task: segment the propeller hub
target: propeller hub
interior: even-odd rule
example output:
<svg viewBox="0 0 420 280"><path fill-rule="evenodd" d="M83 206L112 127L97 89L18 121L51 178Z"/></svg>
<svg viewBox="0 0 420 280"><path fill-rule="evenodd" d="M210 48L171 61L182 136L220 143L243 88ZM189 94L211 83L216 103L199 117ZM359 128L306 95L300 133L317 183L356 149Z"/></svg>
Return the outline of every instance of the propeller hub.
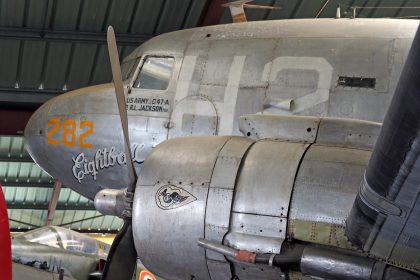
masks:
<svg viewBox="0 0 420 280"><path fill-rule="evenodd" d="M117 216L121 218L131 218L133 198L133 193L127 192L127 189L123 189L119 190L115 189L103 189L96 194L94 201L95 208L101 213L105 215L110 215Z"/></svg>

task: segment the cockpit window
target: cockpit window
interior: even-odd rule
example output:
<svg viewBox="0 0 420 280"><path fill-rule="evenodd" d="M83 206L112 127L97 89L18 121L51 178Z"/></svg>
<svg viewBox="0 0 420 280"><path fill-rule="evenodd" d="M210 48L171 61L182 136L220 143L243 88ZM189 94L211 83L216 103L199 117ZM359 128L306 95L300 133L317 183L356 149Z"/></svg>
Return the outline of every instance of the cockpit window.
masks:
<svg viewBox="0 0 420 280"><path fill-rule="evenodd" d="M132 75L137 67L135 67L139 62L141 58L142 57L138 57L137 59L128 60L123 62L121 66L122 75L122 79L125 80L129 79Z"/></svg>
<svg viewBox="0 0 420 280"><path fill-rule="evenodd" d="M53 228L47 227L43 228L42 228L31 231L28 232L20 235L19 237L27 240L28 241L45 245L52 247L58 248L62 248L62 247L57 237L56 231Z"/></svg>
<svg viewBox="0 0 420 280"><path fill-rule="evenodd" d="M165 90L167 89L172 74L174 63L174 58L170 57L147 57L144 62L142 67L134 84L133 87L142 89Z"/></svg>
<svg viewBox="0 0 420 280"><path fill-rule="evenodd" d="M99 248L98 243L94 239L74 231L59 227L52 226L40 228L20 235L17 237L25 239L30 242L38 243L52 247L89 254L98 254Z"/></svg>
<svg viewBox="0 0 420 280"><path fill-rule="evenodd" d="M89 254L97 254L98 248L97 242L93 239L76 232L60 228L57 231L63 245L63 248L70 251L74 251Z"/></svg>

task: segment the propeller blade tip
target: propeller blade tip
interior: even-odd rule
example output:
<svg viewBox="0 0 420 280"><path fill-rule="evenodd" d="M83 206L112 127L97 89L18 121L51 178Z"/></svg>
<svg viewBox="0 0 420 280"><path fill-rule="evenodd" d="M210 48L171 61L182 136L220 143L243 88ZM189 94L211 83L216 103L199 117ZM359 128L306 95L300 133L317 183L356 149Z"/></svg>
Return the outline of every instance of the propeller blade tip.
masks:
<svg viewBox="0 0 420 280"><path fill-rule="evenodd" d="M110 37L115 37L115 33L113 28L112 25L109 25L107 29L107 40L108 42Z"/></svg>

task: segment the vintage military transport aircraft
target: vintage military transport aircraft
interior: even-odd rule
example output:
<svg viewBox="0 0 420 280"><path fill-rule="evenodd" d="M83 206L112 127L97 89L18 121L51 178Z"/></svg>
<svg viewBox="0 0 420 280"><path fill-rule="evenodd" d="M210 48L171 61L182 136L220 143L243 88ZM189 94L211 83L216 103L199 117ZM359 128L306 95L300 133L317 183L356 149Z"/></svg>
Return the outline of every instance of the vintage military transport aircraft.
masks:
<svg viewBox="0 0 420 280"><path fill-rule="evenodd" d="M101 271L103 269L109 249L109 245L93 238L65 228L54 226L47 226L12 237L12 257L14 262L32 266L45 271L59 273L61 269L65 275L79 279L100 279Z"/></svg>
<svg viewBox="0 0 420 280"><path fill-rule="evenodd" d="M123 61L121 74L113 30L109 29L109 49L114 83L90 87L66 93L46 103L33 115L25 131L28 150L35 161L51 175L76 191L94 200L98 211L123 217L125 222L110 251L102 279L131 279L137 257L154 273L167 279L304 279L308 277L327 279L419 279L420 267L419 196L420 74L417 66L420 61L420 35L413 41L419 22L411 20L369 19L319 19L315 20L288 20L230 24L179 31L158 36L138 48Z"/></svg>
<svg viewBox="0 0 420 280"><path fill-rule="evenodd" d="M13 236L11 244L13 265L13 279L28 279L23 275L30 273L29 276L35 279L51 279L59 276L62 269L62 274L72 279L85 280L91 280L100 279L110 247L110 245L91 237L66 228L55 226L46 226ZM139 261L136 271L136 275L146 274L157 279L154 275L147 271ZM34 267L33 271L16 264L18 264Z"/></svg>

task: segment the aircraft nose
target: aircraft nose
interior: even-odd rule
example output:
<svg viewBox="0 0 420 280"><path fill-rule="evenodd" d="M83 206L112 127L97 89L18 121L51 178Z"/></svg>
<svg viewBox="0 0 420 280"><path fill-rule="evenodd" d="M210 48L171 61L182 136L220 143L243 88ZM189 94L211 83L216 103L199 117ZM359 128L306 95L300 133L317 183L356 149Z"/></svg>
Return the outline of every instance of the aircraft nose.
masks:
<svg viewBox="0 0 420 280"><path fill-rule="evenodd" d="M105 108L109 114L113 114L117 110L117 106L109 106L109 104L115 104L113 90L112 84L108 83L79 89L68 92L53 98L48 101L35 111L26 125L24 133L26 147L33 160L46 170L54 166L47 157L47 152L54 148L57 153L66 148L76 148L76 146L66 147L60 145L60 140L58 139L61 135L63 128L60 123L50 122L52 119L59 120L65 118L76 120L83 116L91 115L95 116Z"/></svg>
<svg viewBox="0 0 420 280"><path fill-rule="evenodd" d="M45 145L45 141L46 127L48 111L50 107L50 102L47 102L35 111L29 120L25 128L24 134L26 147L29 153L36 163L40 155L44 153Z"/></svg>
<svg viewBox="0 0 420 280"><path fill-rule="evenodd" d="M120 137L118 107L116 103L114 88L111 83L83 88L62 94L50 100L38 109L32 116L27 124L24 132L26 148L30 155L40 168L53 177L60 180L63 184L88 198L93 199L102 186L109 186L113 188L120 188L127 185L125 159L123 143ZM141 152L146 151L141 145Z"/></svg>

